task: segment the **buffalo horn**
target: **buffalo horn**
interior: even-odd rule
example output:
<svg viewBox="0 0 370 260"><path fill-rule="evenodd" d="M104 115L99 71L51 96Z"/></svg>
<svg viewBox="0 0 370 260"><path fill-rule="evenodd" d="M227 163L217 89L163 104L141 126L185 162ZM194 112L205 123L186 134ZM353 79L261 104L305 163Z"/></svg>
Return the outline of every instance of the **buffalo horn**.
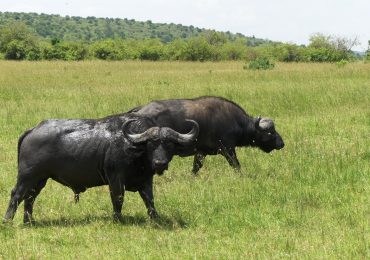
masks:
<svg viewBox="0 0 370 260"><path fill-rule="evenodd" d="M186 145L187 144L194 141L198 137L199 131L199 126L197 122L193 120L188 120L184 120L193 124L193 126L190 132L185 134L182 134L170 128L166 129L169 131L169 135L168 137L178 143Z"/></svg>
<svg viewBox="0 0 370 260"><path fill-rule="evenodd" d="M146 141L152 137L158 135L159 127L152 127L148 129L142 133L138 133L134 134L129 132L128 126L134 121L138 121L135 119L130 119L123 124L123 132L126 138L130 140L131 142L136 143L141 143Z"/></svg>
<svg viewBox="0 0 370 260"><path fill-rule="evenodd" d="M269 118L262 118L259 122L259 127L263 130L265 130L273 128L274 126L273 120Z"/></svg>

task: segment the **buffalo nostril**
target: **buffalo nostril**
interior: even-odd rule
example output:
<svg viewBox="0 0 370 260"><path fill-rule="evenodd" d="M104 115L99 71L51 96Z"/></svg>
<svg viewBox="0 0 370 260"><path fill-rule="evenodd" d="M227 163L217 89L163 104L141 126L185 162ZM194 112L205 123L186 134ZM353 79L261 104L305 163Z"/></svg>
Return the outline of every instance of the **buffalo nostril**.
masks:
<svg viewBox="0 0 370 260"><path fill-rule="evenodd" d="M167 164L168 163L164 160L155 160L154 163L155 166L162 166Z"/></svg>

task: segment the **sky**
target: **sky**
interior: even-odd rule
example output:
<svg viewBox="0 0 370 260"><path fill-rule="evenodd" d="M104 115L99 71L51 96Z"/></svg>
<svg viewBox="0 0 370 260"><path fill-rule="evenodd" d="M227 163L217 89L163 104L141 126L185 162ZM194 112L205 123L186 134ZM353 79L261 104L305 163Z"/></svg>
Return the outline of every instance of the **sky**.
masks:
<svg viewBox="0 0 370 260"><path fill-rule="evenodd" d="M310 35L318 32L323 34L351 38L357 37L361 44L353 48L353 50L366 51L370 37L370 0L251 0L135 0L130 1L122 0L9 0L0 0L0 12L30 12L87 17L87 16L134 19L140 21L152 20L152 22L181 24L220 31L228 31L270 40L308 45Z"/></svg>

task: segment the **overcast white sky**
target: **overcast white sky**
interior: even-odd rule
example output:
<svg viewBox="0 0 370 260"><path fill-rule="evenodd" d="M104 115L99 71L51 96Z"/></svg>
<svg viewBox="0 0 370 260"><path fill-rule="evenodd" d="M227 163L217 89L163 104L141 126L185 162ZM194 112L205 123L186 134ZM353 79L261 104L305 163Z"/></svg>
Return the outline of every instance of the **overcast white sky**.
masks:
<svg viewBox="0 0 370 260"><path fill-rule="evenodd" d="M0 11L44 13L86 17L87 16L121 18L135 19L141 21L152 20L152 22L179 23L186 25L223 31L239 32L249 36L255 35L256 37L279 41L301 44L307 44L309 37L312 33L318 32L351 38L358 37L362 44L352 49L363 51L367 49L367 43L370 38L370 0L268 0L146 0L136 0L130 1L120 0L0 0Z"/></svg>

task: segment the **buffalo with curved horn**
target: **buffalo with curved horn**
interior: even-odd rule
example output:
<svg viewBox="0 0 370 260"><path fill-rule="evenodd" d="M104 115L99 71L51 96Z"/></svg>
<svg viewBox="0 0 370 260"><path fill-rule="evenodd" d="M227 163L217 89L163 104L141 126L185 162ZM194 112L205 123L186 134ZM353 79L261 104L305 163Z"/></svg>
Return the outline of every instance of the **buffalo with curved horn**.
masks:
<svg viewBox="0 0 370 260"><path fill-rule="evenodd" d="M99 119L53 119L44 121L35 127L27 131L19 138L18 147L18 168L17 183L12 191L8 208L4 218L4 222L12 220L20 203L24 200L24 222L32 222L33 205L36 198L45 185L49 178L69 187L77 194L89 188L102 185L109 185L110 194L115 218L122 221L121 211L125 191L138 191L146 206L150 217L156 217L157 213L154 206L153 191L152 187L154 173L163 174L172 158L176 149L190 145L196 140L199 130L198 124L194 121L189 121L192 125L192 130L186 134L182 134L167 127L159 127L148 117L122 114Z"/></svg>
<svg viewBox="0 0 370 260"><path fill-rule="evenodd" d="M263 151L268 153L275 149L278 150L284 147L283 139L275 129L274 122L268 118L253 117L247 114L240 106L233 102L224 98L207 96L191 99L174 99L153 101L146 105L132 109L128 112L136 115L147 116L155 120L156 124L163 127L169 127L177 131L185 131L189 129L188 125L184 124L185 119L191 119L196 121L199 125L200 130L196 143L187 149L181 149L177 150L177 154L181 156L187 156L194 155L193 173L197 173L202 166L206 155L222 154L233 168L240 169L240 165L236 155L235 148L248 146L253 147L258 147Z"/></svg>

